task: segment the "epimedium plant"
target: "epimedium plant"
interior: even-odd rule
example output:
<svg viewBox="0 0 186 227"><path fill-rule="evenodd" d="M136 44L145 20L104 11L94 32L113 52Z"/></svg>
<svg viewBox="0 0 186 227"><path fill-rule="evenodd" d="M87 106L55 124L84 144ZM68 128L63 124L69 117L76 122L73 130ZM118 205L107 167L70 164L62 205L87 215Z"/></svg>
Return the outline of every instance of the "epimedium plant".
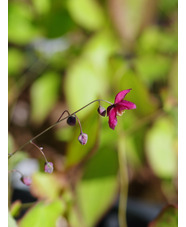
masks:
<svg viewBox="0 0 186 227"><path fill-rule="evenodd" d="M51 129L58 124L65 120L66 120L68 125L71 126L75 126L77 121L79 125L80 129L80 134L78 138L78 140L82 145L86 144L88 140L88 136L87 134L83 132L80 120L79 119L76 114L88 106L95 102L99 102L99 106L97 110L99 114L99 115L105 117L107 113L107 115L109 119L108 122L110 128L114 130L117 124L117 116L121 116L125 110L135 109L136 105L130 101L124 100L125 96L129 93L131 89L127 89L120 92L116 95L114 103L112 103L106 100L100 99L95 100L89 103L78 110L71 114L70 114L68 110L63 111L58 120L52 125L31 139L21 146L20 148L13 152L8 154L9 159L15 155L18 150L20 150L25 147L29 143L33 145L40 151L43 156L45 160L44 172L48 173L52 173L54 169L53 163L48 161L44 153L43 148L44 147L40 147L34 142L33 141L46 132ZM16 172L20 174L21 176L20 180L25 184L25 185L30 186L31 182L31 178L27 176L23 176L25 175L18 170L14 169L9 171L10 173L12 172ZM105 102L109 104L111 104L107 107L107 111L104 107L101 106L101 102ZM69 115L65 117L62 116L66 113Z"/></svg>
<svg viewBox="0 0 186 227"><path fill-rule="evenodd" d="M67 188L70 186L75 187L75 190L86 191L86 186L84 189L84 183L80 184L80 188L77 180L82 168L87 160L93 160L94 156L92 152L95 148L90 151L80 162L72 168L72 172L69 171L66 176L61 174L62 178L69 177L68 182L61 182L61 180L58 176L58 171L52 174L55 168L54 163L48 160L44 152L44 148L36 144L35 140L42 135L57 125L64 121L71 127L75 126L78 122L80 130L79 135L77 134L77 139L81 145L85 146L88 141L88 136L83 129L80 120L76 114L97 101L99 105L97 109L98 114L103 117L108 117L108 123L110 128L114 130L117 124L117 117L122 115L125 110L135 109L137 105L124 99L127 94L132 90L128 89L118 93L115 97L114 103L101 99L97 99L91 102L71 114L68 110L64 110L56 122L34 137L29 140L13 152L8 154L8 158L12 159L15 154L29 144L33 145L41 153L44 158L45 163L44 166L44 171L46 174L42 175L42 173L30 176L24 175L20 170L14 169L10 170L9 173L16 172L21 176L20 179L23 184L27 186L31 186L30 192L39 199L38 203L29 210L24 217L19 220L19 225L25 227L30 221L30 217L34 222L32 223L37 223L40 219L38 220L39 211L45 209L45 213L49 212L50 206L56 206L56 215L54 219L48 221L56 222L60 216L58 215L64 215L65 221L68 220L70 225L78 226L80 225L73 223L74 219L73 215L76 205L75 198L81 196L81 193L77 195ZM98 219L99 213L104 211L109 203L109 201L99 208L100 210L86 220L81 219L74 222L77 223L83 221L80 226L91 226L96 220L92 220L96 218ZM109 178L108 182L106 177L103 181L106 188L110 187L108 195L104 196L104 191L102 197L106 200L107 196L111 195L115 189L115 179ZM119 221L122 226L126 226L125 212L122 208L122 204L119 214ZM123 191L122 187L129 187L125 185L120 180L120 197L124 192L125 198L127 195L127 190ZM64 199L67 195L67 198L63 201L56 195L61 191L63 187L65 187L63 195ZM119 171L122 179L126 171L123 172L123 168L120 163ZM94 193L93 190L93 196L97 197L97 186L99 192L99 180ZM68 196L72 196L72 200L73 206L69 205ZM48 206L42 202L42 198L50 201ZM106 109L101 105L101 101L109 104ZM113 154L109 154L105 156L108 157L108 164L111 157L114 158ZM51 184L53 188L44 189L47 184ZM85 214L86 206L82 210L84 216L88 217L89 215ZM24 203L18 206L18 210L24 208ZM122 158L120 152L118 150L118 159ZM64 202L67 203L66 208L64 208ZM80 211L75 212L75 217ZM48 223L47 226L54 225ZM66 189L65 184L69 185ZM113 162L107 165L113 165ZM101 151L102 147L97 150ZM105 165L104 169L108 169ZM83 224L84 220L87 224ZM125 163L121 164L125 166ZM14 207L14 203L11 207ZM64 117L65 113L67 116ZM100 186L103 187L102 183ZM34 213L37 212L37 215Z"/></svg>

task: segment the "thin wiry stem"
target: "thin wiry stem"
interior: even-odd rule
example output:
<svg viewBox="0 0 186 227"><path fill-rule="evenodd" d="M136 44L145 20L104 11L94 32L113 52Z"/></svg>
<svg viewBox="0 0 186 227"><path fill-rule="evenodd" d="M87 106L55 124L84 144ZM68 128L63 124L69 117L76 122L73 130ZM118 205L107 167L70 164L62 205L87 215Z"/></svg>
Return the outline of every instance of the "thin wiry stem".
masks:
<svg viewBox="0 0 186 227"><path fill-rule="evenodd" d="M43 151L43 147L40 147L37 145L31 140L30 139L30 143L34 145L41 153L45 159L46 163L48 163L48 161Z"/></svg>
<svg viewBox="0 0 186 227"><path fill-rule="evenodd" d="M79 119L75 113L74 115L76 118L79 124L80 128L81 135L83 133L81 124Z"/></svg>
<svg viewBox="0 0 186 227"><path fill-rule="evenodd" d="M47 128L43 131L32 138L19 147L18 149L13 152L8 154L8 159L9 159L14 155L20 150L21 150L27 145L30 143L31 143L36 139L48 131L53 128L64 120L65 120L70 116L74 115L82 110L95 102L99 102L100 104L100 101L105 102L111 105L112 105L114 104L106 100L100 99L96 99L98 100L95 100L89 103L76 111L71 114L66 110L63 112L57 121L58 122L56 122ZM67 112L69 115L66 117L62 118L62 117L65 112Z"/></svg>
<svg viewBox="0 0 186 227"><path fill-rule="evenodd" d="M11 169L13 170L8 171L8 173L16 172L20 174L22 178L24 176L20 171L16 169Z"/></svg>

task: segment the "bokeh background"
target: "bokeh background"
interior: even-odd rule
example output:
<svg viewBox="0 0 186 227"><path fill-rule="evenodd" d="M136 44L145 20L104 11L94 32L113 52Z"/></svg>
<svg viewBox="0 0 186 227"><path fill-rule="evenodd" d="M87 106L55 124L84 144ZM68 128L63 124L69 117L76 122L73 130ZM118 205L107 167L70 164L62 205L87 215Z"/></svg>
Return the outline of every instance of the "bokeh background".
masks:
<svg viewBox="0 0 186 227"><path fill-rule="evenodd" d="M21 227L38 226L70 226L74 227L109 226L135 226L148 226L150 222L154 220L163 207L170 204L165 213L153 222L150 226L157 226L159 221L164 226L177 226L177 212L175 207L177 203L177 143L178 65L178 0L40 0L8 0L8 31L9 47L8 51L9 93L8 99L9 115L9 153L14 151L27 141L57 121L62 112L66 109L71 113L92 101L99 98L114 102L115 95L121 90L133 88L125 99L136 103L137 109L124 112L123 117L118 117L118 124L114 131L109 128L107 117L103 118L97 114L98 103L94 103L77 114L81 122L83 131L88 134L88 143L83 147L78 141L80 130L78 126L72 127L63 122L40 137L34 142L43 148L48 160L54 162L54 174L44 174L44 159L37 149L30 145L25 147L9 160L9 170L16 168L26 174L32 176L32 187L24 187L16 173L9 174L9 198L10 220L11 226L16 226L13 216ZM107 109L107 103L101 104Z"/></svg>

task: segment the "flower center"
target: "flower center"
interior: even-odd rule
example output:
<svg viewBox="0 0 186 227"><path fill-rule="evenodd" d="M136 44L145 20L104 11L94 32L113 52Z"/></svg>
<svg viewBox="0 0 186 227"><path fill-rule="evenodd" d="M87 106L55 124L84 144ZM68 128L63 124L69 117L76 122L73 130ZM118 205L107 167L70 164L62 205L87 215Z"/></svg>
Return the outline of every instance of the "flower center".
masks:
<svg viewBox="0 0 186 227"><path fill-rule="evenodd" d="M117 116L122 116L125 111L126 110L120 110L122 111L117 111Z"/></svg>

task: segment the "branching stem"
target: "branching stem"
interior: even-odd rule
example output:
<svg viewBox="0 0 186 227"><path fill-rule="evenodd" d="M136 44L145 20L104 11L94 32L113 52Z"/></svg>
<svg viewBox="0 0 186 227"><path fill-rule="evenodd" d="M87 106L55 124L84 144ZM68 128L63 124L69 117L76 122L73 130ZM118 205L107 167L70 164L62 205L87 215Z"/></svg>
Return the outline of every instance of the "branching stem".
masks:
<svg viewBox="0 0 186 227"><path fill-rule="evenodd" d="M37 146L38 149L39 147L35 144L33 144L33 141L48 131L53 128L57 125L64 120L65 120L70 116L74 115L87 107L95 102L100 102L98 103L102 102L100 101L105 102L111 105L112 105L114 104L106 100L100 99L96 99L98 100L95 100L89 103L76 111L71 114L66 110L62 113L57 121L53 124L40 133L35 136L31 139L25 143L16 150L13 152L8 154L8 159L9 159L14 155L15 155L17 151L21 150L27 145L30 143L32 143L32 144ZM69 113L67 114L69 115L63 118L62 117L65 112ZM47 158L44 155L45 159ZM78 121L79 123L79 120L77 117ZM40 149L41 153L44 153L41 151ZM81 126L80 127L81 129ZM81 130L82 132L82 129Z"/></svg>

